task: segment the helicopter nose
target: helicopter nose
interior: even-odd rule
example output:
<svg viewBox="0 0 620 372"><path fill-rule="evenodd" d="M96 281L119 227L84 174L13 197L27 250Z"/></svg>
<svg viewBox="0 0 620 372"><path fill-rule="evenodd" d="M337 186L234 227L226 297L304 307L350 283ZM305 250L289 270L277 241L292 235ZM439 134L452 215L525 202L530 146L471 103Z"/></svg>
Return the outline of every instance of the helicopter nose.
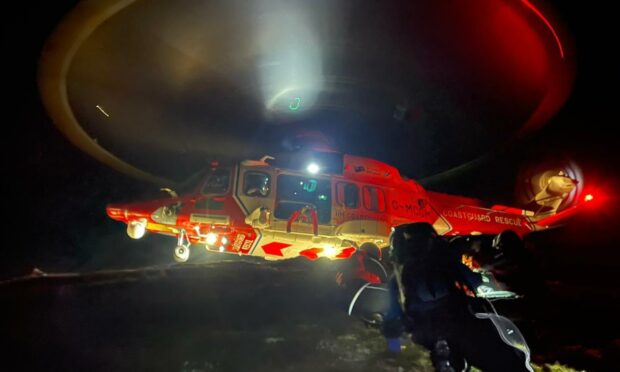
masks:
<svg viewBox="0 0 620 372"><path fill-rule="evenodd" d="M124 220L127 218L126 215L127 210L120 205L116 204L108 204L106 208L106 212L109 217L116 220Z"/></svg>

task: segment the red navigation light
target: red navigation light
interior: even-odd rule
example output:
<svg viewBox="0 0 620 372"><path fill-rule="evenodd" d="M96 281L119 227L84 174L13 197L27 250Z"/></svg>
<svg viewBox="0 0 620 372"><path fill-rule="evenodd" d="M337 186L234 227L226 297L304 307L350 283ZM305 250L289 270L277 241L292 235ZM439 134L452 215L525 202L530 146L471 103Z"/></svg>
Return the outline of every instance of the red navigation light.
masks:
<svg viewBox="0 0 620 372"><path fill-rule="evenodd" d="M586 196L585 194L584 200L585 202L589 202L593 200L594 198L595 197L591 194L587 194Z"/></svg>

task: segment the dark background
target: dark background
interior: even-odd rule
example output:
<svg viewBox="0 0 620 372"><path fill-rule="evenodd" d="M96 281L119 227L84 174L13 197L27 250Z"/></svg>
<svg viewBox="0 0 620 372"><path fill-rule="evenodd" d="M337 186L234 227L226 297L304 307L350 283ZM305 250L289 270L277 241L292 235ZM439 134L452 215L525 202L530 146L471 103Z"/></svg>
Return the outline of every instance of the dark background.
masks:
<svg viewBox="0 0 620 372"><path fill-rule="evenodd" d="M171 261L172 240L152 235L141 241L129 241L123 227L105 216L105 205L110 202L144 198L157 194L156 187L136 181L105 167L69 143L52 124L40 102L36 81L37 64L44 42L54 27L76 2L72 1L35 2L7 5L3 12L3 60L5 79L3 114L3 155L5 171L3 182L5 243L0 268L0 278L7 278L27 274L35 267L48 271L82 271L143 266ZM542 158L566 157L575 160L582 168L586 181L604 192L605 202L573 218L563 227L532 238L537 257L548 282L561 286L573 309L578 304L597 308L618 305L617 274L619 257L616 234L619 226L617 197L618 137L614 133L618 123L618 89L620 66L616 49L618 36L616 16L606 3L552 1L552 5L574 39L577 69L573 90L566 104L545 128L496 154L468 171L432 185L433 189L481 198L490 202L510 204L514 197L514 184L520 164ZM619 338L615 329L599 324L587 327L590 333L582 338L596 339L598 334L606 340ZM408 176L425 177L444 170L429 163ZM381 151L381 159L402 168L402 154L393 154ZM582 322L583 313L572 311L565 313L567 321ZM595 310L586 316L596 316Z"/></svg>
<svg viewBox="0 0 620 372"><path fill-rule="evenodd" d="M103 166L66 141L51 122L41 104L36 83L36 74L39 56L45 41L55 26L74 5L75 1L56 1L14 6L4 14L3 39L5 75L9 83L5 100L4 132L6 177L4 182L5 196L13 206L6 215L7 233L12 243L5 246L7 253L2 272L21 272L37 262L38 257L59 254L85 258L100 246L96 237L121 229L105 217L104 207L107 202L145 197L145 192L155 192L155 187L131 179ZM584 254L578 254L577 261L587 260L607 266L616 261L613 232L617 224L615 185L617 180L616 135L612 134L617 122L618 80L618 58L613 50L617 36L612 17L602 4L577 4L566 2L551 2L556 14L573 38L577 67L576 77L572 93L564 106L545 128L510 146L502 146L479 165L426 186L437 190L477 197L493 203L514 204L514 187L519 167L526 163L562 158L572 159L581 166L587 183L606 193L606 203L579 220L564 232L572 236L568 241ZM379 150L370 141L374 138L356 136L355 147L345 143L344 148L369 149L362 156L378 155L380 159L396 165L407 175L419 179L446 170L446 164L418 164L413 168L405 163L403 154L389 152L390 144ZM593 247L586 250L581 248L585 242Z"/></svg>

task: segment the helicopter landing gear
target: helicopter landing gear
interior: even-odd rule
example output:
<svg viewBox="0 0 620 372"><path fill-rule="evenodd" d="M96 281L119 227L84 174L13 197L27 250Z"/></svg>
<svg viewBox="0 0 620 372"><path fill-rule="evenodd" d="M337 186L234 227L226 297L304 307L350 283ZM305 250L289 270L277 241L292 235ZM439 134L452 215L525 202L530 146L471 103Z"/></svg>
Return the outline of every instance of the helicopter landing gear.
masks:
<svg viewBox="0 0 620 372"><path fill-rule="evenodd" d="M174 249L173 256L176 262L181 263L187 262L189 258L190 254L190 243L187 234L185 230L181 230L180 234L178 236L178 242L176 248Z"/></svg>

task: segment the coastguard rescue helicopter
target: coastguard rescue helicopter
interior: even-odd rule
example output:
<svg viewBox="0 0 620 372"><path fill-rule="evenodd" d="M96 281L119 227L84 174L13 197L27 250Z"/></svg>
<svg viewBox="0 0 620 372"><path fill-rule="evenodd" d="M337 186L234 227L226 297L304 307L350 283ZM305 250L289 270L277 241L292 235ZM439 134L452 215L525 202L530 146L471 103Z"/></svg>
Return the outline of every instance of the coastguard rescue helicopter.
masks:
<svg viewBox="0 0 620 372"><path fill-rule="evenodd" d="M110 218L127 224L127 234L134 239L139 239L149 232L175 237L174 260L185 263L190 256L190 245L202 245L209 251L279 260L302 256L312 260L324 257L331 259L347 259L360 249L380 258L382 248L387 247L392 227L409 222L429 222L441 236L468 236L475 235L496 236L508 232L521 238L529 233L546 229L593 198L589 194L571 207L558 212L558 207L570 196L574 198L578 188L578 181L561 172L551 173L539 179L541 186L529 204L530 210L498 205L486 207L480 200L428 191L415 181L402 176L395 167L373 159L333 152L308 151L277 159L268 155L258 160L247 160L230 167L215 164L192 177L199 180L181 195L167 188L168 198L136 203L107 205L107 213Z"/></svg>

